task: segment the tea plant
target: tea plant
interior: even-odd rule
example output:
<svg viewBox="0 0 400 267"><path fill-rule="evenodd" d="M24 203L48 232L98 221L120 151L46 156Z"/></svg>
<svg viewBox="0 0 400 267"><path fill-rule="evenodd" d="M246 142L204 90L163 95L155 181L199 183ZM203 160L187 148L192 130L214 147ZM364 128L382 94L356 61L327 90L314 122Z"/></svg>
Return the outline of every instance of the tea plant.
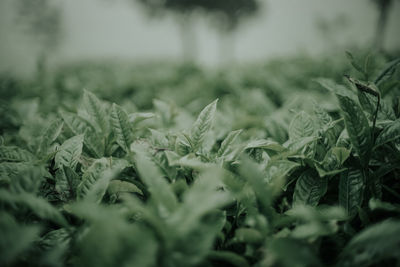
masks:
<svg viewBox="0 0 400 267"><path fill-rule="evenodd" d="M376 266L384 264L398 265L400 243L399 194L400 142L398 60L391 62L381 72L360 67L356 59L349 54L351 63L359 73L339 81L326 78L315 79L313 86L320 91L326 89L324 96L334 95L338 104L322 105L316 103L302 112L297 103L273 101L263 90L238 88L232 95L222 94L193 116L198 104L194 102L184 108L166 100L153 99L152 109L140 111L126 100L122 106L102 100L88 90L84 90L80 105L74 107L70 102L60 107L56 113L41 114L38 100L16 98L7 108L8 116L4 117L0 150L0 262L2 266L288 266Z"/></svg>

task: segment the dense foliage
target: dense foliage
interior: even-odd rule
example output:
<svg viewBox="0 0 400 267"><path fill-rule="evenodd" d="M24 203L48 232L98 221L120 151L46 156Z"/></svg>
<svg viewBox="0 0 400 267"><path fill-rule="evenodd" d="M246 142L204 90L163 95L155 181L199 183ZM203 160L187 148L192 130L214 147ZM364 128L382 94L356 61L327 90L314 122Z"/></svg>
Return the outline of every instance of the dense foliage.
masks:
<svg viewBox="0 0 400 267"><path fill-rule="evenodd" d="M326 60L302 58L271 62L265 65L247 66L218 71L204 70L195 66L151 65L136 67L96 67L90 64L61 68L45 80L37 82L1 77L0 212L0 266L317 266L375 266L386 264L393 266L400 264L400 180L400 111L399 60L377 56L354 56L348 52L349 63L337 57Z"/></svg>

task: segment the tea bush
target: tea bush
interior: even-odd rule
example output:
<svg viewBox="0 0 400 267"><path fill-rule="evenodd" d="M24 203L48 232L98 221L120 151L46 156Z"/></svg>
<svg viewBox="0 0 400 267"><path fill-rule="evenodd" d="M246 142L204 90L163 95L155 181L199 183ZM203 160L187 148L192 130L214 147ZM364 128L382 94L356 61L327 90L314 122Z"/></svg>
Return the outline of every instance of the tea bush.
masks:
<svg viewBox="0 0 400 267"><path fill-rule="evenodd" d="M399 59L386 63L384 57L367 58L363 63L348 53L350 65L341 59L319 60L307 58L288 59L263 65L244 66L225 70L208 70L193 66L179 66L172 64L116 68L86 64L60 68L44 83L1 77L1 89L4 97L1 103L0 190L0 265L5 266L315 266L376 266L386 264L393 266L400 264L400 180L400 150Z"/></svg>

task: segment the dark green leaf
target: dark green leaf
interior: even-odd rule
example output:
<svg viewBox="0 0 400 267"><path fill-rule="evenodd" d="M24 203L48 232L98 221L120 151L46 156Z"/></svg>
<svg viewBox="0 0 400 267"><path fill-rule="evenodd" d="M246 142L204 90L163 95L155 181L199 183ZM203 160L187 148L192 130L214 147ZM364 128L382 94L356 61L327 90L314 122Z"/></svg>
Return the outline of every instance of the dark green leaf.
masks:
<svg viewBox="0 0 400 267"><path fill-rule="evenodd" d="M205 107L200 113L193 125L190 131L190 139L192 143L193 149L197 149L201 145L204 140L205 136L211 128L215 115L218 99L217 99Z"/></svg>
<svg viewBox="0 0 400 267"><path fill-rule="evenodd" d="M109 128L108 114L107 113L104 107L104 106L98 98L92 93L90 91L84 90L83 99L84 106L89 116L89 118L92 124L104 134L108 134Z"/></svg>
<svg viewBox="0 0 400 267"><path fill-rule="evenodd" d="M369 126L368 121L359 105L352 99L345 96L337 95L342 110L346 128L351 142L359 157L362 164L365 165L367 164L369 159L369 155L371 151L372 141L371 131Z"/></svg>
<svg viewBox="0 0 400 267"><path fill-rule="evenodd" d="M41 140L39 146L38 153L39 155L47 152L47 151L49 147L57 138L60 134L62 130L64 124L62 120L61 119L57 119L50 123L50 124L45 130L42 135Z"/></svg>
<svg viewBox="0 0 400 267"><path fill-rule="evenodd" d="M106 158L96 159L92 164L84 173L82 177L82 181L80 183L77 188L77 194L78 198L84 198L94 185L95 184L97 180L101 178L102 173L110 167L110 160Z"/></svg>
<svg viewBox="0 0 400 267"><path fill-rule="evenodd" d="M387 80L392 76L396 68L400 63L400 58L398 58L388 63L386 67L381 71L377 77L374 82L377 86L378 85Z"/></svg>
<svg viewBox="0 0 400 267"><path fill-rule="evenodd" d="M55 163L58 169L63 167L61 166L65 166L69 167L74 170L76 167L79 161L82 152L84 136L82 135L77 135L65 141L61 146L55 157Z"/></svg>
<svg viewBox="0 0 400 267"><path fill-rule="evenodd" d="M43 199L28 193L12 194L4 190L0 190L0 201L11 204L19 204L28 207L40 218L50 220L58 224L63 226L67 226L67 222L61 213L54 207L50 203Z"/></svg>
<svg viewBox="0 0 400 267"><path fill-rule="evenodd" d="M348 171L342 173L340 177L339 188L339 204L344 207L348 215L352 217L357 213L358 207L360 207L363 201L364 187L365 187L364 183L364 179L363 175L361 171L357 169L350 168Z"/></svg>
<svg viewBox="0 0 400 267"><path fill-rule="evenodd" d="M327 178L319 177L317 173L314 170L310 169L301 174L296 183L293 198L293 204L296 205L302 204L303 205L317 206L320 199L327 191Z"/></svg>
<svg viewBox="0 0 400 267"><path fill-rule="evenodd" d="M116 139L116 142L127 152L129 151L131 143L132 143L134 139L133 134L127 113L119 106L115 104L113 104L111 114L111 122Z"/></svg>
<svg viewBox="0 0 400 267"><path fill-rule="evenodd" d="M396 140L400 138L400 121L399 119L395 121L385 125L384 129L381 132L378 136L375 143L376 143L376 146L379 146L392 141Z"/></svg>
<svg viewBox="0 0 400 267"><path fill-rule="evenodd" d="M229 153L230 150L232 145L238 136L243 131L241 130L237 130L229 133L222 143L217 153L217 156L222 157L220 156L224 156Z"/></svg>
<svg viewBox="0 0 400 267"><path fill-rule="evenodd" d="M311 116L306 113L303 111L301 111L293 118L289 126L289 138L292 140L297 140L304 137L309 137L313 135L315 131L314 121L312 120Z"/></svg>
<svg viewBox="0 0 400 267"><path fill-rule="evenodd" d="M248 267L250 266L246 259L243 257L237 254L230 251L210 251L207 257L207 258L213 262L220 263L226 263L230 265L228 266L243 267Z"/></svg>
<svg viewBox="0 0 400 267"><path fill-rule="evenodd" d="M351 239L350 241L344 249L339 262L339 266L370 266L375 265L377 266L383 264L387 260L394 260L398 263L400 260L399 250L400 244L400 221L390 219L369 227L364 230Z"/></svg>
<svg viewBox="0 0 400 267"><path fill-rule="evenodd" d="M0 160L1 162L5 161L12 162L21 162L32 161L35 157L28 151L15 146L0 146Z"/></svg>
<svg viewBox="0 0 400 267"><path fill-rule="evenodd" d="M177 199L168 183L154 163L149 160L146 156L142 154L138 154L135 159L136 159L136 166L139 172L140 176L143 181L147 186L151 194L151 198L153 199L156 206L161 214L170 213L176 209L177 205Z"/></svg>

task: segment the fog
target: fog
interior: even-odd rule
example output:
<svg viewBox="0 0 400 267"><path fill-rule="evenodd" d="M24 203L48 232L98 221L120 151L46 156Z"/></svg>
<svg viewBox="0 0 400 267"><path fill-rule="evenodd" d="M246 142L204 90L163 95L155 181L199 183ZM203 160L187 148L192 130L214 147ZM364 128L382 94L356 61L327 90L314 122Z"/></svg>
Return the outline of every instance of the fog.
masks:
<svg viewBox="0 0 400 267"><path fill-rule="evenodd" d="M239 63L264 60L282 56L288 56L300 52L313 55L341 49L353 45L367 47L371 42L375 29L377 13L371 1L361 0L274 0L265 2L260 13L255 17L247 20L238 28L233 37L234 61ZM149 18L141 7L132 0L74 0L62 1L57 2L62 11L63 38L52 58L53 63L81 60L116 59L128 60L134 62L141 62L145 60L180 60L182 48L179 29L173 16L171 15L156 19ZM15 23L15 7L12 0L0 0L0 39L1 71L28 72L34 68L36 55L38 48L34 41L22 33L21 26ZM194 33L196 40L197 53L195 58L197 62L207 65L216 65L220 63L220 35L206 19L196 15ZM400 1L396 1L391 10L385 38L384 47L389 50L399 49L400 45ZM328 29L320 29L321 22L329 25Z"/></svg>

